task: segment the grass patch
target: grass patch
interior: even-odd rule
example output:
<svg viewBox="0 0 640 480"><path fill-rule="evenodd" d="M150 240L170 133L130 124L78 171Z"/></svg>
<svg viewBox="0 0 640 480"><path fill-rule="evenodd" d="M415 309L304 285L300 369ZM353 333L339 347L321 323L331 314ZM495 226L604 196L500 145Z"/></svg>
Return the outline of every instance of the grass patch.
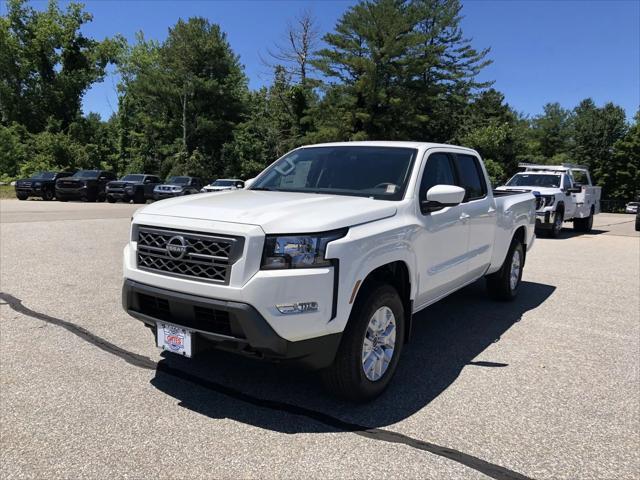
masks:
<svg viewBox="0 0 640 480"><path fill-rule="evenodd" d="M15 187L10 185L0 185L0 199L14 199L16 198L15 193Z"/></svg>

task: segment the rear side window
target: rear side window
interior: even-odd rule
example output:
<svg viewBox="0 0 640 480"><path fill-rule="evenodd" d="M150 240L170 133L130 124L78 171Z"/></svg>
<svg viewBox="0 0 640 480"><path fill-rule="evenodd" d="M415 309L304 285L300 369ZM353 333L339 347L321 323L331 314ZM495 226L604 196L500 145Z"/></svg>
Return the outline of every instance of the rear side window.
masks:
<svg viewBox="0 0 640 480"><path fill-rule="evenodd" d="M453 167L450 156L445 153L435 153L428 157L427 163L424 170L420 187L420 191L419 195L421 200L425 199L427 191L432 187L436 185L456 185L456 181Z"/></svg>
<svg viewBox="0 0 640 480"><path fill-rule="evenodd" d="M486 183L478 159L472 155L457 154L456 156L459 179L459 186L466 189L465 202L485 197L487 192Z"/></svg>

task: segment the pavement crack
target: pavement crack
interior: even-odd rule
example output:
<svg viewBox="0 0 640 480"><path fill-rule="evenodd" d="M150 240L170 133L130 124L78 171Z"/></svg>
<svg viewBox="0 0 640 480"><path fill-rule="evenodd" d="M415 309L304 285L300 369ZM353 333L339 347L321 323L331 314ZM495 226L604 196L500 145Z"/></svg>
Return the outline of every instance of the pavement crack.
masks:
<svg viewBox="0 0 640 480"><path fill-rule="evenodd" d="M33 310L23 305L21 300L6 293L0 291L0 298L12 309L16 312L63 328L82 339L106 352L117 356L132 365L142 368L152 370L156 369L157 363L151 359L124 349L90 332L84 328L70 322L42 313Z"/></svg>
<svg viewBox="0 0 640 480"><path fill-rule="evenodd" d="M322 412L297 405L253 396L236 389L211 381L172 367L163 362L158 363L147 357L129 351L119 347L75 324L31 309L23 305L22 300L4 292L0 292L1 305L7 305L16 312L63 328L82 339L104 351L120 358L134 366L146 369L159 371L223 395L258 407L305 417L340 431L349 432L369 439L392 443L402 444L415 449L424 451L456 462L496 480L532 480L527 476L460 451L421 440L396 432L379 428L373 428L345 421Z"/></svg>

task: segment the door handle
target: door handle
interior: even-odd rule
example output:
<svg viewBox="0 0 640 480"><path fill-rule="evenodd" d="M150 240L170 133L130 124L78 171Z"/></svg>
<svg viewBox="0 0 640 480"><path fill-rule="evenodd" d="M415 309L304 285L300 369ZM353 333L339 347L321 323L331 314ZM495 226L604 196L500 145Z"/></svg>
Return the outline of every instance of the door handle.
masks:
<svg viewBox="0 0 640 480"><path fill-rule="evenodd" d="M461 221L466 222L470 217L470 215L463 212L464 213L461 213L460 217L459 217Z"/></svg>

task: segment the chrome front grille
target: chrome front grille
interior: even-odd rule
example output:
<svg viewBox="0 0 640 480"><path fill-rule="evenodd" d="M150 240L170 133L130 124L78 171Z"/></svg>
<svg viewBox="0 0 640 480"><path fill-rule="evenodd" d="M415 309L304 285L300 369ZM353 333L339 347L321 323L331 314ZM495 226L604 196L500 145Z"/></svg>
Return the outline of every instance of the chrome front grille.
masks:
<svg viewBox="0 0 640 480"><path fill-rule="evenodd" d="M242 237L221 236L213 234L143 226L137 226L137 265L139 269L152 271L172 276L176 276L228 285L232 265L236 262L242 253L243 241Z"/></svg>

